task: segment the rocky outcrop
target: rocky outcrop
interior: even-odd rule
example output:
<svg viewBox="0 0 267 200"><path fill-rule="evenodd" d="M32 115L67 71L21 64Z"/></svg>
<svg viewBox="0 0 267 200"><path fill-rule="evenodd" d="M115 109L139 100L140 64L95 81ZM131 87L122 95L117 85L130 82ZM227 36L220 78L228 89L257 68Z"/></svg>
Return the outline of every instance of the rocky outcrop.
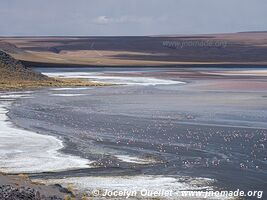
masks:
<svg viewBox="0 0 267 200"><path fill-rule="evenodd" d="M27 187L21 187L17 188L11 185L4 185L0 186L0 200L63 200L62 198L55 196L50 196L46 197L46 196L40 194L40 192L35 189Z"/></svg>
<svg viewBox="0 0 267 200"><path fill-rule="evenodd" d="M10 81L14 80L18 81L19 80L28 80L33 81L48 80L50 79L46 76L39 73L35 72L29 68L28 68L25 66L19 61L15 59L11 56L3 51L0 50L0 81L4 81L6 80Z"/></svg>
<svg viewBox="0 0 267 200"><path fill-rule="evenodd" d="M77 79L66 79L52 78L44 75L40 73L34 71L30 68L28 68L19 61L15 59L10 55L5 52L0 50L0 91L24 89L34 88L53 87L76 87L81 86L85 87L90 86L103 86L108 84L103 84L99 83L91 82L87 80Z"/></svg>

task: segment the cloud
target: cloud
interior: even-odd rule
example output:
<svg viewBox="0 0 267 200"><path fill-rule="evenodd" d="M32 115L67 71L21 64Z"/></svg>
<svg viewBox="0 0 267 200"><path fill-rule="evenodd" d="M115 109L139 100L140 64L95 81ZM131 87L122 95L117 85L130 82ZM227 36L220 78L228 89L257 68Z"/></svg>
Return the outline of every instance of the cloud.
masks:
<svg viewBox="0 0 267 200"><path fill-rule="evenodd" d="M151 17L146 17L128 16L112 17L108 17L104 15L101 16L99 16L93 19L92 22L96 24L103 24L101 25L108 24L116 24L133 23L148 23L159 20Z"/></svg>
<svg viewBox="0 0 267 200"><path fill-rule="evenodd" d="M110 19L109 19L105 16L100 16L94 19L93 20L94 23L99 24L108 24Z"/></svg>

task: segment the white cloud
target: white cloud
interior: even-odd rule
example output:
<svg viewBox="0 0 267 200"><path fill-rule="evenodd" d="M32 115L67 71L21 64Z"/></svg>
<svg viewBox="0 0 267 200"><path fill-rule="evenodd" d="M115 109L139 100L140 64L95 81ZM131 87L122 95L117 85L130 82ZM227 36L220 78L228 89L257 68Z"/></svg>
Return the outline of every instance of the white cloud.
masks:
<svg viewBox="0 0 267 200"><path fill-rule="evenodd" d="M99 24L106 24L110 21L109 20L106 16L100 16L94 19L93 20L94 23Z"/></svg>
<svg viewBox="0 0 267 200"><path fill-rule="evenodd" d="M145 17L129 16L113 17L109 17L102 15L104 16L99 16L94 19L93 18L93 23L98 24L113 24L118 23L116 24L129 23L149 23L153 21L155 21L158 19L154 19L151 17Z"/></svg>

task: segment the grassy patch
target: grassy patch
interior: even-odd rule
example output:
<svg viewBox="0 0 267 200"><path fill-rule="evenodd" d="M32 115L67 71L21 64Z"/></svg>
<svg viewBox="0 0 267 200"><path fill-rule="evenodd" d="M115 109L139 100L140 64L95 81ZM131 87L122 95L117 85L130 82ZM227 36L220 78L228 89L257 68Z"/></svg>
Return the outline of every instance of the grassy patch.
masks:
<svg viewBox="0 0 267 200"><path fill-rule="evenodd" d="M0 80L0 90L8 90L27 89L32 88L32 89L36 88L55 87L81 87L100 86L107 86L112 84L110 84L91 82L87 80L79 79L51 79L47 80L34 81L24 80L4 80L6 81Z"/></svg>

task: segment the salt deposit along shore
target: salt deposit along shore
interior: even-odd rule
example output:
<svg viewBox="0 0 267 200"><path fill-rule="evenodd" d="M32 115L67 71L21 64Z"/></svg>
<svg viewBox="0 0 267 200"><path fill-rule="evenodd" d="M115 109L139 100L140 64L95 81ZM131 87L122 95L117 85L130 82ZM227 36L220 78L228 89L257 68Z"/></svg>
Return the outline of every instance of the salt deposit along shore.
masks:
<svg viewBox="0 0 267 200"><path fill-rule="evenodd" d="M90 163L89 160L83 159L77 156L67 155L60 152L63 147L63 142L55 137L51 136L38 134L33 132L21 129L13 125L9 120L6 114L8 113L8 108L15 99L22 98L29 98L31 94L25 93L18 94L10 93L2 93L0 96L0 166L0 171L7 173L23 173L55 171L59 171L71 169L88 168Z"/></svg>

